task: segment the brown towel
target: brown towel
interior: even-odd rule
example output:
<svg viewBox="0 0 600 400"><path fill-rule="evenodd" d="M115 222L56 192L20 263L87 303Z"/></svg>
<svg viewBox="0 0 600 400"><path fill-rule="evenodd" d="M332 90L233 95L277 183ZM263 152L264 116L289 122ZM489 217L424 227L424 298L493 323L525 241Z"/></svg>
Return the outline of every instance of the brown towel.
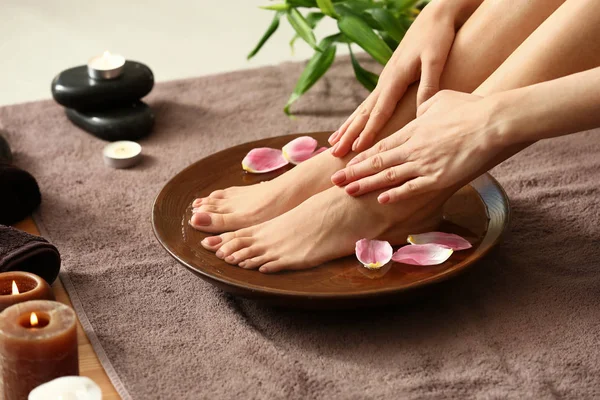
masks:
<svg viewBox="0 0 600 400"><path fill-rule="evenodd" d="M33 273L41 277L51 285L58 275L61 262L60 255L55 246L42 237L32 235L14 228L7 226L0 225L0 272L15 271L24 271Z"/></svg>

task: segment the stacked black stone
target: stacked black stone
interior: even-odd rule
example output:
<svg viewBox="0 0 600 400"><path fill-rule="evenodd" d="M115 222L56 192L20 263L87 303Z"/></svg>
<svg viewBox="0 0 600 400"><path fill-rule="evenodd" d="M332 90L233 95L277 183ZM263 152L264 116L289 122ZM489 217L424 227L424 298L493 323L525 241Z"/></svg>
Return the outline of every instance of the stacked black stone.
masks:
<svg viewBox="0 0 600 400"><path fill-rule="evenodd" d="M52 82L51 88L53 97L58 103L66 107L66 115L73 123L95 136L107 141L128 140L138 140L148 135L154 124L154 115L150 107L140 100L152 90L154 83L153 73L146 65L133 61L126 61L121 75L114 79L93 79L88 76L87 66L79 66L64 71L57 75Z"/></svg>

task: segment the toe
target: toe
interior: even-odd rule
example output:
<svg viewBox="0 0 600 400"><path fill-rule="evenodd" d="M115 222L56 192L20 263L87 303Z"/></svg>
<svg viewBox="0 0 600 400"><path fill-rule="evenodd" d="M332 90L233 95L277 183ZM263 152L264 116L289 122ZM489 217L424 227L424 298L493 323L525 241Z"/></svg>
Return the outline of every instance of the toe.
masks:
<svg viewBox="0 0 600 400"><path fill-rule="evenodd" d="M276 260L265 263L258 270L262 273L273 273L281 271L285 269L285 264L283 263L279 260Z"/></svg>
<svg viewBox="0 0 600 400"><path fill-rule="evenodd" d="M204 239L201 243L202 246L209 250L213 251L217 251L221 246L230 241L236 237L236 232L227 232L217 236L211 236Z"/></svg>
<svg viewBox="0 0 600 400"><path fill-rule="evenodd" d="M241 227L251 225L249 220L244 214L223 214L202 212L198 212L193 214L190 220L190 225L196 229L205 232L222 232L235 230Z"/></svg>
<svg viewBox="0 0 600 400"><path fill-rule="evenodd" d="M244 238L236 238L227 242L227 243L223 244L220 248L216 253L217 257L223 259L242 249L248 248L250 246L254 243L254 239L250 237L246 237Z"/></svg>
<svg viewBox="0 0 600 400"><path fill-rule="evenodd" d="M261 256L260 256L247 259L244 261L238 264L241 267L245 269L255 269L261 266L267 262L269 261L269 257L265 255Z"/></svg>
<svg viewBox="0 0 600 400"><path fill-rule="evenodd" d="M210 193L209 198L216 199L222 199L226 197L226 190L217 190Z"/></svg>
<svg viewBox="0 0 600 400"><path fill-rule="evenodd" d="M193 201L192 206L194 208L196 208L200 206L206 198L198 198Z"/></svg>
<svg viewBox="0 0 600 400"><path fill-rule="evenodd" d="M259 246L249 246L234 252L230 255L224 258L225 261L231 264L238 264L252 257L254 257L261 253Z"/></svg>
<svg viewBox="0 0 600 400"><path fill-rule="evenodd" d="M192 211L194 214L199 212L214 213L221 214L230 212L230 209L224 205L207 205L203 204L198 207L193 209Z"/></svg>

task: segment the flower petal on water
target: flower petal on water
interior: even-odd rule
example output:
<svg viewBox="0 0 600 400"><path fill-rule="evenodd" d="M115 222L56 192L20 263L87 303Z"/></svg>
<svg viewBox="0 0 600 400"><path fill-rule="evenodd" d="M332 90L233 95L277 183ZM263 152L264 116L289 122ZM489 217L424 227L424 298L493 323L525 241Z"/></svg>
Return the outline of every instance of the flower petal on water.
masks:
<svg viewBox="0 0 600 400"><path fill-rule="evenodd" d="M392 260L396 262L413 265L420 265L425 266L442 264L444 262L453 254L453 249L435 244L424 244L418 245L410 245L402 247L392 255Z"/></svg>
<svg viewBox="0 0 600 400"><path fill-rule="evenodd" d="M281 150L269 148L257 148L251 150L242 161L242 169L251 173L264 173L276 170L288 164L288 162L284 157Z"/></svg>
<svg viewBox="0 0 600 400"><path fill-rule="evenodd" d="M384 241L364 239L360 239L356 244L355 250L357 258L364 266L365 268L372 269L378 269L390 262L393 252L392 246L388 242Z"/></svg>
<svg viewBox="0 0 600 400"><path fill-rule="evenodd" d="M444 246L456 251L468 249L472 247L471 243L462 237L455 234L440 232L429 232L427 233L408 235L408 242L414 245L429 244L436 244Z"/></svg>

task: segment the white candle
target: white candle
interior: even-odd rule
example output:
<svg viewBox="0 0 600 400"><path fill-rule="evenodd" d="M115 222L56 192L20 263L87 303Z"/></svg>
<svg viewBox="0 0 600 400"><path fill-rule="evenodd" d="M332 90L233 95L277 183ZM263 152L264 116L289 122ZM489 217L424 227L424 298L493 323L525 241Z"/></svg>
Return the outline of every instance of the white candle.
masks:
<svg viewBox="0 0 600 400"><path fill-rule="evenodd" d="M142 148L138 143L131 141L119 141L108 144L103 151L103 155L105 164L114 168L126 168L136 165L141 159L141 154Z"/></svg>
<svg viewBox="0 0 600 400"><path fill-rule="evenodd" d="M30 392L27 400L102 400L102 394L101 390L97 384L87 377L73 376L68 376L55 379L39 386Z"/></svg>
<svg viewBox="0 0 600 400"><path fill-rule="evenodd" d="M119 77L122 73L126 61L123 56L115 54L105 51L102 55L96 56L89 60L87 67L89 76L94 79L113 79Z"/></svg>

